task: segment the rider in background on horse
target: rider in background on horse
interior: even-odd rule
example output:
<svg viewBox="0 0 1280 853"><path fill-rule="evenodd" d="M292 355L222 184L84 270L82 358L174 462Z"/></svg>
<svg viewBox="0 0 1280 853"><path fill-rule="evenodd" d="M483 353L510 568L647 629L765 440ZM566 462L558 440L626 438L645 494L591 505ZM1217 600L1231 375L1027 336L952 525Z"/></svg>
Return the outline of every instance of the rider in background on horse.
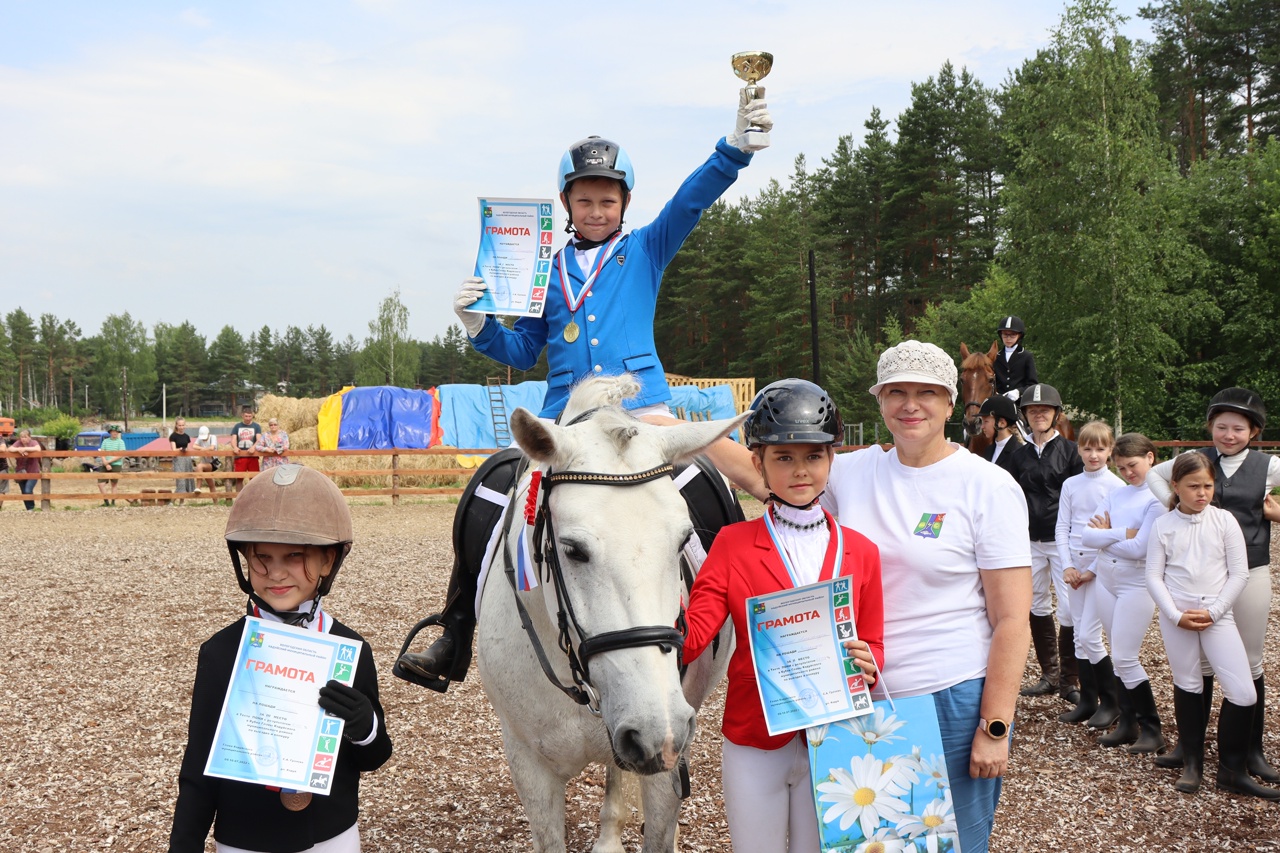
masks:
<svg viewBox="0 0 1280 853"><path fill-rule="evenodd" d="M743 430L756 468L770 494L764 517L728 526L719 534L694 584L686 617L685 661L696 659L718 634L727 616L733 619L737 642L730 663L723 721L722 776L726 814L735 853L808 853L819 849L818 824L806 745L799 733L769 736L750 653L745 601L749 597L807 585L838 576L850 577L858 641L846 641L845 647L864 672L868 686L874 684L883 661L883 613L879 551L867 537L839 525L817 502L827 485L835 448L843 443L843 426L836 406L823 389L805 380L787 379L769 385L757 395Z"/></svg>
<svg viewBox="0 0 1280 853"><path fill-rule="evenodd" d="M674 423L668 403L671 395L653 337L654 314L663 272L697 224L703 211L721 197L762 146L748 140L747 127L773 128L773 121L763 100L748 100L745 87L740 93L735 130L717 143L713 154L680 186L652 223L625 234L621 231L635 182L635 170L627 153L612 141L593 136L574 143L562 157L557 175L561 203L568 215L566 230L572 237L552 261L552 286L542 317L520 317L510 329L490 316L466 310L487 290L488 284L475 276L463 280L453 305L474 349L521 371L533 367L545 348L548 360L547 390L540 417L558 417L575 382L592 375L631 373L641 384L640 394L624 403L637 417L652 415ZM476 619L474 604L479 566L456 559L444 612L437 617L444 633L424 652L402 654L393 672L398 676L444 693L450 681L464 680L470 661L470 647Z"/></svg>
<svg viewBox="0 0 1280 853"><path fill-rule="evenodd" d="M1032 641L1043 675L1035 684L1022 690L1021 696L1038 696L1058 691L1060 696L1073 704L1079 700L1073 626L1061 559L1055 542L1061 488L1066 479L1084 471L1075 442L1060 435L1055 426L1063 405L1059 392L1051 386L1037 383L1020 395L1022 411L1032 429L1034 439L1014 452L1012 474L1022 488L1027 501L1031 544L1033 599L1030 617ZM1052 589L1056 590L1058 623L1062 626L1061 637L1055 627Z"/></svg>
<svg viewBox="0 0 1280 853"><path fill-rule="evenodd" d="M1025 323L1018 317L1010 315L1002 319L996 330L1002 345L993 362L996 393L1005 397L1018 404L1026 390L1039 382L1034 356L1023 347L1026 331ZM1024 430L1024 437L1030 439L1029 431Z"/></svg>
<svg viewBox="0 0 1280 853"><path fill-rule="evenodd" d="M356 632L334 619L320 607L352 545L353 537L350 511L339 489L323 473L287 463L256 476L237 497L227 522L225 537L241 590L248 595L247 614L360 642L361 649L353 687L331 680L319 690L318 706L346 723L334 765L331 794L314 799L309 792L285 792L262 785L206 776L204 772L244 631L244 617L217 633L201 646L193 689L188 741L181 767L169 847L170 853L203 853L211 824L217 851L291 853L316 849L329 853L358 853L361 847L357 823L360 774L380 768L393 752L380 702L374 658L369 644Z"/></svg>
<svg viewBox="0 0 1280 853"><path fill-rule="evenodd" d="M983 458L994 463L1012 474L1014 469L1014 452L1025 443L1018 427L1018 408L1013 401L1003 395L995 395L984 401L979 410L984 434L991 443L983 451Z"/></svg>

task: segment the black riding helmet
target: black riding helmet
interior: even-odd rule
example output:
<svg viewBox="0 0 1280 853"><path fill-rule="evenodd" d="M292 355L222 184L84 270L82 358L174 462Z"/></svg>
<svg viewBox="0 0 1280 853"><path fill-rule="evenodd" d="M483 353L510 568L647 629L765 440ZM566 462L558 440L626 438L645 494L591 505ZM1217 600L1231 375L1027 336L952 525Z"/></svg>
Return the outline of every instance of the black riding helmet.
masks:
<svg viewBox="0 0 1280 853"><path fill-rule="evenodd" d="M1257 392L1241 387L1229 387L1218 392L1210 401L1205 420L1210 423L1217 414L1226 411L1236 412L1245 416L1260 430L1265 428L1266 418L1265 405Z"/></svg>
<svg viewBox="0 0 1280 853"><path fill-rule="evenodd" d="M984 401L979 410L979 417L991 415L998 420L1003 419L1007 424L1012 425L1018 421L1018 409L1015 403L1002 395L994 395Z"/></svg>
<svg viewBox="0 0 1280 853"><path fill-rule="evenodd" d="M1029 387L1021 396L1019 402L1020 408L1024 410L1031 406L1050 406L1060 410L1064 407L1060 394L1056 388L1046 384L1038 383Z"/></svg>
<svg viewBox="0 0 1280 853"><path fill-rule="evenodd" d="M1010 315L1002 319L996 330L997 335L1002 332L1011 331L1019 334L1019 344L1025 338L1026 330L1024 322L1017 316Z"/></svg>
<svg viewBox="0 0 1280 853"><path fill-rule="evenodd" d="M841 417L835 403L821 387L806 380L790 378L771 383L757 394L750 407L751 413L744 425L747 447L753 449L760 446L784 444L819 444L840 447L843 443L844 431Z"/></svg>
<svg viewBox="0 0 1280 853"><path fill-rule="evenodd" d="M559 192L567 207L567 195L574 181L584 178L602 178L616 180L621 186L624 219L627 204L635 183L634 168L628 155L617 143L598 136L590 136L574 143L562 156L558 171L558 186ZM565 231L571 233L575 232L571 209Z"/></svg>

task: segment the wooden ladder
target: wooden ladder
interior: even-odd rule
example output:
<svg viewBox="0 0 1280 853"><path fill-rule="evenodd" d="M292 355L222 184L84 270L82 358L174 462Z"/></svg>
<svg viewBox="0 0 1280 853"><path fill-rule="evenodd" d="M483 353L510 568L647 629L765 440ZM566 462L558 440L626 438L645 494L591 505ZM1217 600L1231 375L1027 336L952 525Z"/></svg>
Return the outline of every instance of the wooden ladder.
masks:
<svg viewBox="0 0 1280 853"><path fill-rule="evenodd" d="M488 393L491 417L494 432L496 447L501 448L508 447L512 441L504 401L501 390L501 377L487 377L486 384Z"/></svg>

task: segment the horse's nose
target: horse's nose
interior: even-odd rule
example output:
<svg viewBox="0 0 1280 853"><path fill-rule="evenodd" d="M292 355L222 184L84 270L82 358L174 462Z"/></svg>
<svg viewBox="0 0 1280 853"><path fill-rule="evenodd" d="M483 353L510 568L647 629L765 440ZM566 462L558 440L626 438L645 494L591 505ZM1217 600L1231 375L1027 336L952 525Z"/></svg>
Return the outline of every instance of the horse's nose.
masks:
<svg viewBox="0 0 1280 853"><path fill-rule="evenodd" d="M667 727L661 728L640 725L637 721L626 720L616 728L612 741L615 755L626 769L643 774L650 774L673 770L676 766L680 755L692 739L695 726L695 718L691 714L674 728Z"/></svg>

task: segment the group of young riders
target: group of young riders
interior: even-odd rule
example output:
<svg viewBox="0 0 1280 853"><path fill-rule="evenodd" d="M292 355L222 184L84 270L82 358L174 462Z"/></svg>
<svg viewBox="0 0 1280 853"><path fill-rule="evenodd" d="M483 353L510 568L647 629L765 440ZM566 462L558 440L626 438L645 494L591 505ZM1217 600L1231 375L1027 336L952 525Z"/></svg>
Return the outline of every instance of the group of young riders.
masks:
<svg viewBox="0 0 1280 853"><path fill-rule="evenodd" d="M1020 347L1026 326L1009 316L997 330L1005 345L996 370L997 394L983 403L984 430L993 441L985 455L1016 478L1027 498L1033 559L1032 641L1042 675L1021 691L1025 697L1055 693L1074 706L1058 719L1103 731L1098 744L1155 756L1156 766L1183 769L1175 785L1180 792L1193 793L1201 786L1205 738L1217 676L1224 698L1219 716L1217 785L1221 790L1280 801L1280 790L1256 782L1280 783L1280 773L1268 763L1262 749L1266 694L1262 660L1270 602L1270 525L1278 515L1269 494L1280 482L1280 459L1248 448L1266 426L1265 406L1255 391L1234 387L1219 392L1208 403L1205 425L1214 447L1159 463L1156 445L1138 432L1114 437L1108 424L1095 420L1082 426L1076 443L1060 435L1053 426L1063 406L1056 388L1036 382L1034 359ZM1152 684L1138 657L1153 616L1157 615L1174 682L1172 691L1180 742L1168 753ZM1017 419L1020 413L1030 425L1031 440L1021 444ZM1015 387L1016 376L1033 379L1033 384Z"/></svg>
<svg viewBox="0 0 1280 853"><path fill-rule="evenodd" d="M1076 445L1054 429L1063 403L1056 389L1039 381L1021 319L1007 316L996 331L1005 345L996 360L996 392L981 409L994 441L986 456L1021 484L1028 510L1032 568L1031 634L1042 673L1025 695L1057 694L1073 704L1059 719L1111 731L1098 742L1150 754L1165 748L1152 687L1137 654L1157 605L1174 677L1174 699L1181 743L1157 762L1183 767L1178 789L1192 793L1199 785L1214 676L1225 694L1219 720L1219 788L1279 800L1280 791L1253 781L1280 782L1260 750L1265 692L1261 661L1269 603L1269 527L1262 500L1280 480L1280 463L1247 447L1266 423L1262 401L1244 389L1227 389L1212 400L1207 419L1215 449L1156 466L1155 448L1141 435L1113 437L1104 423L1086 424ZM546 349L550 365L542 418L558 416L575 381L594 374L631 372L642 388L627 407L657 423L670 418L666 377L653 340L653 321L662 274L707 207L722 195L765 143L747 130L773 128L767 104L742 92L735 125L649 224L624 234L622 225L637 179L629 156L611 140L590 136L569 147L556 174L570 239L552 261L553 294L542 317L522 317L512 327L467 309L487 288L477 277L463 280L454 306L475 348L517 368L528 368ZM813 383L784 379L758 394L744 428L754 473L770 492L765 517L719 536L690 597L686 653L702 648L749 594L844 573L855 579L858 640L847 647L873 685L885 661L879 555L876 548L818 504L844 433L834 402ZM358 777L384 763L392 751L367 642L353 687L330 681L320 692L320 706L346 722L331 794L319 806L308 796L203 775L241 629L240 619L201 647L169 851L202 851L211 826L218 851L358 851ZM353 542L350 516L339 492L320 474L295 465L282 465L252 480L232 509L225 538L250 615L359 639L320 606ZM725 795L735 850L817 850L812 798L796 798L797 738L768 738L741 650L732 660L726 715ZM468 673L478 564L458 553L445 611L433 620L445 630L427 650L402 654L393 670L398 676L441 692ZM939 383L936 364L921 373L908 363L895 376L907 383ZM788 573L771 572L752 543L769 542ZM1010 721L983 720L984 737L1008 740ZM988 827L965 850L985 850ZM1127 485L1106 468L1111 454Z"/></svg>

